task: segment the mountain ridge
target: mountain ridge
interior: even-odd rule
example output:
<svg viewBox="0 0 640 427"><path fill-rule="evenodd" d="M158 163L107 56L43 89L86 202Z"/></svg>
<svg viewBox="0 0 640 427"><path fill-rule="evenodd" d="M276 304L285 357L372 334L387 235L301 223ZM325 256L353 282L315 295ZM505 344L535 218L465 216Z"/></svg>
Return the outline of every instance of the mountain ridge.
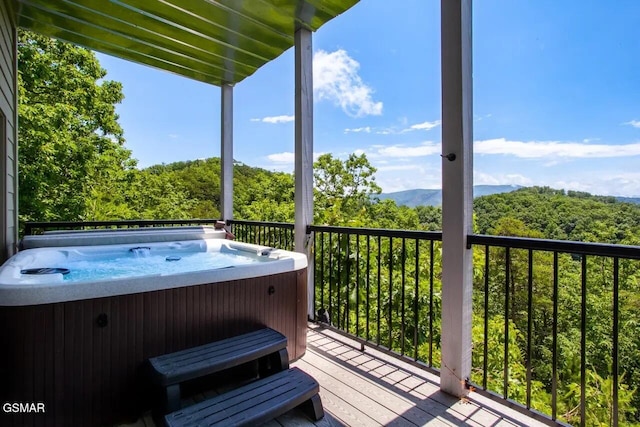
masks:
<svg viewBox="0 0 640 427"><path fill-rule="evenodd" d="M442 189L413 189L396 192L382 193L377 196L380 200L391 199L399 206L403 205L408 207L425 206L442 206ZM495 194L507 193L521 189L526 187L518 185L477 185L473 187L474 198ZM616 201L625 203L640 204L640 197L606 196L607 197L613 197Z"/></svg>
<svg viewBox="0 0 640 427"><path fill-rule="evenodd" d="M390 199L396 202L397 205L404 205L409 207L424 206L441 206L442 202L442 189L413 189L396 192L382 193L377 197L381 200ZM477 185L473 187L474 191L474 198L494 194L506 193L517 190L524 187L517 185Z"/></svg>

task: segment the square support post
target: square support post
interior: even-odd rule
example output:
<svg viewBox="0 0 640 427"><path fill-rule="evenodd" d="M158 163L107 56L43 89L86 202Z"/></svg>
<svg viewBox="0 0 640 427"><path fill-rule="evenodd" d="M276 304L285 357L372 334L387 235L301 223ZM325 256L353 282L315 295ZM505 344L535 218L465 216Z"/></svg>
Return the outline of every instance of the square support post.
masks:
<svg viewBox="0 0 640 427"><path fill-rule="evenodd" d="M472 250L466 247L467 235L472 233L473 193L473 142L472 43L471 0L441 0L441 55L442 77L442 147L443 151L442 172L443 201L442 206L443 225L442 276L442 345L441 388L444 392L457 396L467 395L465 383L471 372L472 286Z"/></svg>
<svg viewBox="0 0 640 427"><path fill-rule="evenodd" d="M306 254L308 261L307 275L308 297L308 315L313 319L314 309L314 272L313 243L312 236L307 234L307 226L312 224L313 218L313 92L312 59L312 32L305 28L299 28L295 34L295 223L294 227L295 241L295 251Z"/></svg>
<svg viewBox="0 0 640 427"><path fill-rule="evenodd" d="M221 87L221 178L220 213L223 220L233 219L233 85L224 83Z"/></svg>

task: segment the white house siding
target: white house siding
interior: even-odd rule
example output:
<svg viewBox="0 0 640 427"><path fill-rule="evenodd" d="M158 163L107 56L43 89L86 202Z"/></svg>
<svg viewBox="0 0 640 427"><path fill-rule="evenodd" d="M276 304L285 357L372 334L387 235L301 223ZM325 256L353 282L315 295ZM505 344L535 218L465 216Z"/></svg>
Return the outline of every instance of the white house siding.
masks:
<svg viewBox="0 0 640 427"><path fill-rule="evenodd" d="M16 74L16 34L15 15L10 1L1 0L0 5L0 141L0 156L5 159L0 163L4 166L0 171L0 188L5 188L4 197L0 197L0 239L1 243L0 252L0 263L16 251L17 235L17 104L16 89L17 85Z"/></svg>

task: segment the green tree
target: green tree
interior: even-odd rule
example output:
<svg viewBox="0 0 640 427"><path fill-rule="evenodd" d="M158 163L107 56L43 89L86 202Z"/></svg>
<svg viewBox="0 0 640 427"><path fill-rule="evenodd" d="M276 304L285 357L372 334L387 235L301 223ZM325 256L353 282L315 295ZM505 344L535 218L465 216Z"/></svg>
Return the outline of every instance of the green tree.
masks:
<svg viewBox="0 0 640 427"><path fill-rule="evenodd" d="M343 225L352 224L358 218L368 218L367 208L371 206L374 197L380 194L381 188L376 184L374 175L376 170L369 162L365 154L357 155L352 153L344 162L334 157L330 154L324 154L318 158L314 165L315 204L316 210L316 222L334 225L339 224Z"/></svg>
<svg viewBox="0 0 640 427"><path fill-rule="evenodd" d="M132 176L127 176L135 166L135 161L130 158L130 152L123 147L124 139L114 106L123 100L121 83L105 80L106 72L99 64L94 54L89 50L25 31L20 31L18 40L19 128L20 157L19 162L19 200L21 220L74 220L89 219L87 212L97 212L97 205L90 200L105 199L115 208L113 212L100 212L98 216L131 214L119 199Z"/></svg>

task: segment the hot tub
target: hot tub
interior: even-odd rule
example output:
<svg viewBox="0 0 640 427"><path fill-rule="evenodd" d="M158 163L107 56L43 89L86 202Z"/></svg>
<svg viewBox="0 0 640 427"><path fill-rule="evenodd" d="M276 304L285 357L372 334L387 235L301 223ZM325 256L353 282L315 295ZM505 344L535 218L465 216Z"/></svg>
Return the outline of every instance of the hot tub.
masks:
<svg viewBox="0 0 640 427"><path fill-rule="evenodd" d="M136 416L148 407L138 369L147 358L202 344L268 326L287 336L290 359L303 356L306 346L307 295L306 276L307 259L301 254L225 240L224 233L205 227L191 227L182 229L153 229L146 231L109 231L50 233L23 239L23 249L0 268L0 345L3 349L0 356L0 401L6 402L44 403L45 413L0 414L0 425L35 425L45 421L62 425L108 425Z"/></svg>

